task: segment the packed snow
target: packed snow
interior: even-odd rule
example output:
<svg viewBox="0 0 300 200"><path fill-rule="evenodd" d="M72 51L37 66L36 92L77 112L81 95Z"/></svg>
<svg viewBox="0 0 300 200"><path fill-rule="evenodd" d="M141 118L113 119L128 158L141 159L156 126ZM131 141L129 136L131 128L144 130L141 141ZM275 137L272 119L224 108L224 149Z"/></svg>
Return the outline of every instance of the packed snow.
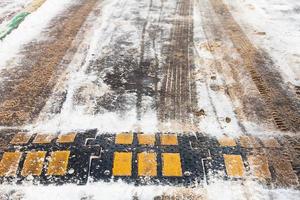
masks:
<svg viewBox="0 0 300 200"><path fill-rule="evenodd" d="M135 197L142 200L153 200L155 197L163 195L177 195L186 199L209 200L299 200L300 191L291 189L267 189L253 181L241 182L235 182L216 180L208 185L199 186L194 188L175 187L167 186L141 186L137 187L133 185L120 182L108 183L93 183L83 186L70 185L56 186L36 186L28 185L11 187L13 186L2 186L0 189L0 199L15 199L21 198L25 200L38 200L42 199L53 200L80 200L84 199L93 200L107 200L111 199L116 200L131 200Z"/></svg>

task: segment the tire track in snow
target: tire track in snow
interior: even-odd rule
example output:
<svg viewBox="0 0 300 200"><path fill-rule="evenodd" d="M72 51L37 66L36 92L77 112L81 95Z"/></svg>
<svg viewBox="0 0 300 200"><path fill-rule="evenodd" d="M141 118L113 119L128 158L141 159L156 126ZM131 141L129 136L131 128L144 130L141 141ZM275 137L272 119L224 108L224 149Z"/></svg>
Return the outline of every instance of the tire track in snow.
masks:
<svg viewBox="0 0 300 200"><path fill-rule="evenodd" d="M55 89L54 93L48 102L41 113L39 118L34 125L38 129L48 130L50 126L59 129L70 129L98 127L101 130L110 131L120 131L136 129L142 129L146 131L157 129L156 125L157 121L155 110L157 103L157 91L159 91L160 71L164 57L162 45L169 39L169 33L171 28L169 22L176 3L168 1L153 0L153 5L149 11L149 1L103 1L101 4L101 16L98 16L97 20L89 19L92 27L88 32L84 34L85 40L85 45L78 47L77 51L68 67L66 78L61 80L61 86ZM139 90L142 94L141 109L141 120L138 119L137 110L137 93ZM64 102L57 104L57 96L65 96ZM142 30L147 22L144 37ZM144 52L141 57L142 48ZM108 120L113 123L107 123ZM139 59L143 57L142 61Z"/></svg>
<svg viewBox="0 0 300 200"><path fill-rule="evenodd" d="M159 114L160 121L164 122L173 121L184 125L189 124L195 124L196 120L192 116L192 112L197 104L196 91L192 74L193 74L193 57L191 49L191 43L193 40L193 26L192 11L193 5L192 1L180 1L177 2L177 6L171 34L169 50L168 49L167 56L168 56L164 71L164 76L161 90Z"/></svg>
<svg viewBox="0 0 300 200"><path fill-rule="evenodd" d="M88 1L81 1L70 9L68 12L54 20L49 32L50 40L39 42L32 42L24 49L25 53L25 57L22 61L22 64L17 68L3 72L2 76L7 77L10 81L5 81L3 88L5 91L0 99L0 124L8 126L15 125L21 125L25 123L30 122L36 117L44 105L52 90L55 85L55 80L51 80L55 74L58 66L77 34L78 31L98 0L90 0Z"/></svg>
<svg viewBox="0 0 300 200"><path fill-rule="evenodd" d="M235 21L226 5L220 0L209 0L210 7L206 6L203 0L199 5L207 8L212 7L213 14L208 12L210 9L203 11L207 14L204 18L205 21L204 28L208 29L213 42L218 41L224 42L224 37L228 37L233 44L236 50L240 55L246 70L250 76L260 95L263 105L263 106L259 112L259 107L253 106L257 113L263 112L262 117L266 116L270 122L272 120L279 130L284 131L299 131L299 105L288 91L284 91L284 87L280 75L272 68L273 62L264 52L254 47L240 27ZM240 69L236 68L234 73L240 72L245 69ZM216 19L221 23L215 23ZM213 15L218 18L213 18Z"/></svg>
<svg viewBox="0 0 300 200"><path fill-rule="evenodd" d="M224 72L228 68L224 69L223 64L224 63L220 63L225 61L227 65L225 67L229 67L229 63L222 59L226 58L228 59L230 58L228 54L230 51L228 48L227 51L216 48L218 41L226 40L223 35L223 32L218 28L216 20L217 19L209 5L209 1L202 0L201 3L199 1L195 1L195 9L199 12L199 16L201 19L201 30L202 30L205 42L203 47L203 42L200 47L196 46L195 48L199 58L203 59L199 48L203 48L209 52L211 62L208 71L205 76L205 87L207 91L207 95L216 121L223 134L232 134L236 135L243 134L247 134L247 131L245 127L242 123L243 116L238 112L236 110L239 105L235 105L234 100L234 94L228 86L228 78ZM219 86L224 87L224 96L215 94L213 99L213 94L212 87L215 83L219 88ZM230 117L231 121L229 125L226 121L224 126L222 118ZM221 101L224 108L220 109L220 105L217 109L216 105L216 101ZM210 80L218 79L221 83L216 83L219 81L212 81L210 84ZM235 125L235 128L231 130L226 128L226 126L230 126L232 129ZM233 74L234 78L238 81L237 75ZM209 73L211 75L209 78ZM228 96L230 98L225 98ZM200 93L203 91L199 91ZM229 112L228 107L230 110Z"/></svg>
<svg viewBox="0 0 300 200"><path fill-rule="evenodd" d="M285 91L280 74L273 69L269 69L273 64L272 60L264 53L253 45L231 14L228 7L224 3L222 0L211 0L212 5L224 28L237 50L240 54L244 62L244 64L259 92L264 100L269 115L273 120L278 129L282 131L290 131L295 132L300 131L300 104L294 101L293 96Z"/></svg>

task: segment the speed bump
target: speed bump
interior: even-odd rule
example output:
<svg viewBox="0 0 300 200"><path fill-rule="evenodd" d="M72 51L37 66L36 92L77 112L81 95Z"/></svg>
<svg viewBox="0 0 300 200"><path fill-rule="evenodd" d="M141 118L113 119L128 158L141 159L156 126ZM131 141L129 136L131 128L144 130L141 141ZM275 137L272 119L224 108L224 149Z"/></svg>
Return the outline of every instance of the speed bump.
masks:
<svg viewBox="0 0 300 200"><path fill-rule="evenodd" d="M236 140L226 137L225 142L215 137L206 136L201 133L189 134L178 134L162 133L146 134L138 132L116 134L106 133L96 135L97 129L87 131L66 133L58 136L57 140L52 138L57 136L51 135L50 139L43 134L44 138L38 135L31 139L31 135L19 130L8 131L11 135L8 140L15 134L14 140L4 149L0 153L0 183L21 183L29 181L41 184L63 184L67 183L86 184L88 180L99 181L116 181L120 180L137 185L162 184L181 186L190 186L194 184L200 184L206 181L209 185L211 178L221 175L226 181L229 177L233 181L246 178L245 175L253 174L255 179L266 185L273 184L283 186L296 186L299 182L290 155L283 149L278 149L276 143L283 145L283 140L270 138L272 142L263 142L262 138L245 135Z"/></svg>
<svg viewBox="0 0 300 200"><path fill-rule="evenodd" d="M241 147L248 148L257 148L261 147L261 146L256 138L251 136L241 136L239 139L239 140Z"/></svg>
<svg viewBox="0 0 300 200"><path fill-rule="evenodd" d="M74 142L75 139L77 134L76 132L69 132L71 133L63 134L59 135L57 141L57 143L70 143Z"/></svg>
<svg viewBox="0 0 300 200"><path fill-rule="evenodd" d="M67 171L69 157L70 155L70 151L55 151L51 153L51 157L49 163L46 175L50 175L61 176L65 175Z"/></svg>
<svg viewBox="0 0 300 200"><path fill-rule="evenodd" d="M0 163L0 176L3 177L3 176L8 177L12 177L17 175L17 172L19 164L22 154L21 152L5 152L3 155L2 159Z"/></svg>
<svg viewBox="0 0 300 200"><path fill-rule="evenodd" d="M269 168L268 161L266 157L262 155L258 155L254 156L255 155L251 155L247 157L251 168L253 172L256 177L262 180L265 180L271 178L271 174L269 170Z"/></svg>
<svg viewBox="0 0 300 200"><path fill-rule="evenodd" d="M21 175L25 177L26 176L32 175L36 176L40 176L42 172L44 160L45 160L46 152L44 151L38 151L36 152L29 152L26 157L21 174Z"/></svg>
<svg viewBox="0 0 300 200"><path fill-rule="evenodd" d="M116 135L115 143L118 144L127 145L132 144L133 140L133 134L131 133L121 133Z"/></svg>
<svg viewBox="0 0 300 200"><path fill-rule="evenodd" d="M143 152L138 154L138 175L141 176L157 176L157 166L156 153L148 152Z"/></svg>
<svg viewBox="0 0 300 200"><path fill-rule="evenodd" d="M31 135L27 133L23 132L20 132L18 133L14 136L10 142L10 144L14 145L27 144L31 138Z"/></svg>
<svg viewBox="0 0 300 200"><path fill-rule="evenodd" d="M244 168L242 158L240 155L231 155L225 154L223 155L226 169L227 175L230 177L242 177L244 173Z"/></svg>
<svg viewBox="0 0 300 200"><path fill-rule="evenodd" d="M229 137L225 136L220 138L219 137L218 141L220 145L220 146L225 147L232 147L236 146L236 144L235 140Z"/></svg>
<svg viewBox="0 0 300 200"><path fill-rule="evenodd" d="M132 172L132 164L131 166L132 160L132 153L130 152L115 152L114 154L113 171L113 175L116 176L131 176Z"/></svg>
<svg viewBox="0 0 300 200"><path fill-rule="evenodd" d="M153 134L139 134L137 135L138 137L138 143L141 145L149 145L153 146L155 143L155 135Z"/></svg>
<svg viewBox="0 0 300 200"><path fill-rule="evenodd" d="M178 177L182 176L182 169L181 165L180 154L178 153L162 153L162 165L163 163L162 172L163 176L170 177Z"/></svg>
<svg viewBox="0 0 300 200"><path fill-rule="evenodd" d="M160 136L161 144L162 145L178 145L178 141L177 136L176 134L163 134Z"/></svg>
<svg viewBox="0 0 300 200"><path fill-rule="evenodd" d="M50 134L38 133L40 134L37 134L32 143L37 144L50 144L52 141L53 140L56 138L56 135Z"/></svg>

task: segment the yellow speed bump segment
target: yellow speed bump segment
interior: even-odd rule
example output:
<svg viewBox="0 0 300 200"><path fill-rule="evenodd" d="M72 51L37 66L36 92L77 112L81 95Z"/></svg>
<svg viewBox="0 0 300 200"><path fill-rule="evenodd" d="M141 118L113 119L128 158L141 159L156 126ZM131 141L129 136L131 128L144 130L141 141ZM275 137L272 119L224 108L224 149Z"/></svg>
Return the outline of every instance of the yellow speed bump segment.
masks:
<svg viewBox="0 0 300 200"><path fill-rule="evenodd" d="M46 152L44 151L38 151L36 152L30 152L28 153L24 162L23 168L21 174L21 175L25 177L26 176L32 175L36 176L40 176L42 172L44 160L45 160Z"/></svg>
<svg viewBox="0 0 300 200"><path fill-rule="evenodd" d="M114 153L113 170L113 176L131 176L132 172L132 153L130 152L116 152Z"/></svg>
<svg viewBox="0 0 300 200"><path fill-rule="evenodd" d="M248 148L257 148L261 147L261 146L256 138L251 136L241 136L239 139L239 140L241 147Z"/></svg>
<svg viewBox="0 0 300 200"><path fill-rule="evenodd" d="M0 176L3 177L3 176L10 177L16 176L19 164L20 158L21 160L22 153L20 152L5 152L3 155L3 156L0 163Z"/></svg>
<svg viewBox="0 0 300 200"><path fill-rule="evenodd" d="M223 154L226 170L228 176L233 177L242 177L244 173L244 167L242 159L243 158L239 155L233 155Z"/></svg>
<svg viewBox="0 0 300 200"><path fill-rule="evenodd" d="M168 177L178 177L182 176L182 172L181 163L180 154L178 153L162 153L162 175Z"/></svg>
<svg viewBox="0 0 300 200"><path fill-rule="evenodd" d="M271 174L269 170L269 168L268 161L266 157L262 155L258 155L254 156L255 155L251 155L249 156L248 157L248 161L250 165L251 170L252 170L254 175L258 178L264 180L271 178Z"/></svg>
<svg viewBox="0 0 300 200"><path fill-rule="evenodd" d="M131 133L120 133L116 135L115 143L117 144L128 145L132 144L133 140L133 134Z"/></svg>
<svg viewBox="0 0 300 200"><path fill-rule="evenodd" d="M236 144L235 140L229 137L225 136L224 136L220 138L219 137L218 141L220 145L220 146L225 147L232 147L236 146Z"/></svg>
<svg viewBox="0 0 300 200"><path fill-rule="evenodd" d="M37 134L33 141L34 144L50 144L52 141L53 140L56 138L56 135L52 134L48 134L40 133L38 134Z"/></svg>
<svg viewBox="0 0 300 200"><path fill-rule="evenodd" d="M154 146L155 142L155 135L153 134L139 134L137 135L138 139L138 143L141 145L149 145Z"/></svg>
<svg viewBox="0 0 300 200"><path fill-rule="evenodd" d="M10 142L10 144L17 145L23 144L27 144L29 141L32 135L24 132L20 132L18 133L14 136Z"/></svg>
<svg viewBox="0 0 300 200"><path fill-rule="evenodd" d="M55 151L51 153L51 157L49 163L46 175L51 175L62 176L66 174L67 170L69 157L70 155L70 151Z"/></svg>
<svg viewBox="0 0 300 200"><path fill-rule="evenodd" d="M57 141L57 143L73 143L76 137L77 133L75 132L69 132L71 133L63 134L59 135Z"/></svg>
<svg viewBox="0 0 300 200"><path fill-rule="evenodd" d="M161 144L162 145L178 145L178 141L177 136L176 134L163 134L160 136Z"/></svg>
<svg viewBox="0 0 300 200"><path fill-rule="evenodd" d="M148 152L141 152L143 153L138 153L138 175L141 176L149 176L147 177L153 176L157 176L157 166L156 153Z"/></svg>

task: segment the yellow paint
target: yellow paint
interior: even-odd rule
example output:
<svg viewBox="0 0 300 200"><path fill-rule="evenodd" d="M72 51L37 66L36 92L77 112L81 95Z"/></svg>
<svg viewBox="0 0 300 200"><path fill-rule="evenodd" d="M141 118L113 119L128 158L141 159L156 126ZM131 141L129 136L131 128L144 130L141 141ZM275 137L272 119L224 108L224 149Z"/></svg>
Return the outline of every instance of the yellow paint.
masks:
<svg viewBox="0 0 300 200"><path fill-rule="evenodd" d="M76 132L69 132L71 133L63 134L59 135L57 141L59 143L70 143L74 142L75 139L77 134Z"/></svg>
<svg viewBox="0 0 300 200"><path fill-rule="evenodd" d="M116 135L115 143L118 144L122 144L127 145L132 144L133 140L133 134L131 133L121 133Z"/></svg>
<svg viewBox="0 0 300 200"><path fill-rule="evenodd" d="M39 151L35 152L30 152L28 153L24 162L23 168L21 174L21 175L25 177L26 176L31 175L40 176L42 172L44 160L45 160L46 152L44 151Z"/></svg>
<svg viewBox="0 0 300 200"><path fill-rule="evenodd" d="M0 177L7 176L5 177L9 177L16 176L20 159L21 159L22 153L20 152L5 152L3 155L2 159L0 163Z"/></svg>
<svg viewBox="0 0 300 200"><path fill-rule="evenodd" d="M175 134L162 134L160 138L161 140L161 145L178 145L177 135Z"/></svg>
<svg viewBox="0 0 300 200"><path fill-rule="evenodd" d="M157 168L156 153L155 153L141 152L143 153L138 153L138 175L141 176L157 176Z"/></svg>
<svg viewBox="0 0 300 200"><path fill-rule="evenodd" d="M269 168L268 161L266 157L262 155L258 155L256 156L250 155L252 156L248 156L248 162L249 160L250 167L254 174L257 178L265 180L266 179L271 178L271 174L269 170Z"/></svg>
<svg viewBox="0 0 300 200"><path fill-rule="evenodd" d="M138 141L140 145L149 145L154 146L155 142L155 135L153 134L138 134Z"/></svg>
<svg viewBox="0 0 300 200"><path fill-rule="evenodd" d="M113 171L113 176L131 176L132 168L132 164L131 166L132 160L132 153L130 152L115 152L114 154Z"/></svg>
<svg viewBox="0 0 300 200"><path fill-rule="evenodd" d="M220 145L220 146L225 147L232 147L236 146L236 144L235 140L229 137L225 136L223 137L218 139L218 141Z"/></svg>
<svg viewBox="0 0 300 200"><path fill-rule="evenodd" d="M239 155L232 155L224 154L224 159L227 175L231 177L242 177L244 173L244 167L242 159L243 158Z"/></svg>
<svg viewBox="0 0 300 200"><path fill-rule="evenodd" d="M239 139L240 145L245 148L257 148L261 147L261 146L255 137L249 136L241 136Z"/></svg>
<svg viewBox="0 0 300 200"><path fill-rule="evenodd" d="M31 13L35 11L40 7L41 7L41 5L47 0L33 0L32 3L27 6L24 11L27 12Z"/></svg>
<svg viewBox="0 0 300 200"><path fill-rule="evenodd" d="M11 141L10 144L17 145L23 144L27 144L29 141L31 137L31 135L27 133L21 132L20 132L16 134Z"/></svg>
<svg viewBox="0 0 300 200"><path fill-rule="evenodd" d="M69 157L70 155L70 151L56 151L51 153L51 157L49 162L48 169L46 175L53 175L62 176L66 174L67 170Z"/></svg>
<svg viewBox="0 0 300 200"><path fill-rule="evenodd" d="M178 177L182 176L182 170L181 165L180 154L178 153L162 153L162 174L163 176L172 177Z"/></svg>
<svg viewBox="0 0 300 200"><path fill-rule="evenodd" d="M41 134L37 134L33 141L34 144L47 144L51 143L52 140L56 138L56 135L50 134L45 134L39 133Z"/></svg>

